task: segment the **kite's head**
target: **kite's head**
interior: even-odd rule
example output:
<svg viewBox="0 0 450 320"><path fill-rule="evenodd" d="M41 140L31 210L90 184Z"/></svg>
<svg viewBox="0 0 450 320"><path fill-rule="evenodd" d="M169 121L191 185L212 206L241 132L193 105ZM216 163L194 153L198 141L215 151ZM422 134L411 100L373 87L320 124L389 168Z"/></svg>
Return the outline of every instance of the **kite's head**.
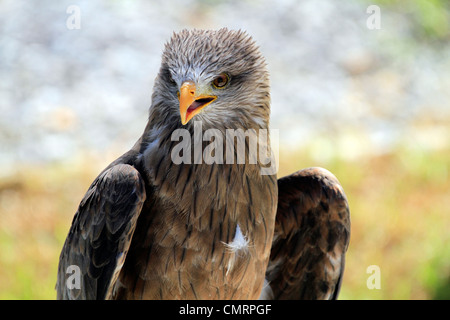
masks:
<svg viewBox="0 0 450 320"><path fill-rule="evenodd" d="M170 41L166 44L162 59L162 65L155 85L154 104L162 104L168 108L167 112L178 112L182 126L186 125L193 119L201 120L208 127L214 127L237 123L246 128L268 128L270 108L270 92L268 74L265 61L254 41L248 34L242 31L234 31L223 28L219 30L184 30L178 33L174 33Z"/></svg>

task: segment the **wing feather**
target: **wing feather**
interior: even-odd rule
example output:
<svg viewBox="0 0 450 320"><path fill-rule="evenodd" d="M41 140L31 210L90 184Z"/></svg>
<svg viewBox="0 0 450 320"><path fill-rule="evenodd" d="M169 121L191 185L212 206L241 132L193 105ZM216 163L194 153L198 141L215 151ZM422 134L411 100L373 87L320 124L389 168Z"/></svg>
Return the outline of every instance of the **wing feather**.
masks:
<svg viewBox="0 0 450 320"><path fill-rule="evenodd" d="M346 196L336 177L326 170L321 168L308 168L282 178L278 180L278 205L275 230L270 260L267 270L266 275L274 299L336 299L339 291L345 264L345 254L348 246L350 233L350 213Z"/></svg>
<svg viewBox="0 0 450 320"><path fill-rule="evenodd" d="M128 251L132 235L135 229L136 222L146 197L144 180L135 168L127 164L116 164L109 167L99 175L92 184L82 200L73 220L70 230L60 256L57 285L57 299L104 299L108 297ZM81 272L80 290L66 285L68 275L66 271L69 266L77 266Z"/></svg>

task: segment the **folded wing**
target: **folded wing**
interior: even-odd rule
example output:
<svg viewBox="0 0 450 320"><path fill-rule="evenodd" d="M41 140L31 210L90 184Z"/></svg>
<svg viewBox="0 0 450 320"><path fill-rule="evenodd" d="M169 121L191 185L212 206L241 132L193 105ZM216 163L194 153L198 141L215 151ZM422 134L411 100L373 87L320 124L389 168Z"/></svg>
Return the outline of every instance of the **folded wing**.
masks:
<svg viewBox="0 0 450 320"><path fill-rule="evenodd" d="M343 190L336 177L326 170L321 168L308 168L279 179L278 184L279 192L275 231L270 260L266 274L266 279L269 283L272 299L337 299L343 274L345 262L345 254L348 246L350 233L350 214L347 200Z"/></svg>
<svg viewBox="0 0 450 320"><path fill-rule="evenodd" d="M146 197L143 178L135 168L127 164L117 164L108 168L97 177L85 195L74 218L60 257L57 282L56 286L58 299L106 299L110 294L127 254L136 223ZM78 289L76 285L77 280L70 277L80 276ZM79 270L79 275L75 273Z"/></svg>

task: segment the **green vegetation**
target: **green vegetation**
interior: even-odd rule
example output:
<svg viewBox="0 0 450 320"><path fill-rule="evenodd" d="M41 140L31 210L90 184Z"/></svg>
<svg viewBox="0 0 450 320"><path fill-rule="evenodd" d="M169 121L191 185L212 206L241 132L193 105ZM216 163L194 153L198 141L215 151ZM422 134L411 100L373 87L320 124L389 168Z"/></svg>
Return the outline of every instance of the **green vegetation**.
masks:
<svg viewBox="0 0 450 320"><path fill-rule="evenodd" d="M450 5L448 1L444 0L380 0L376 1L364 0L358 0L368 5L375 4L379 6L381 10L386 9L393 12L400 12L409 16L414 27L415 34L424 39L431 40L448 40L450 36Z"/></svg>

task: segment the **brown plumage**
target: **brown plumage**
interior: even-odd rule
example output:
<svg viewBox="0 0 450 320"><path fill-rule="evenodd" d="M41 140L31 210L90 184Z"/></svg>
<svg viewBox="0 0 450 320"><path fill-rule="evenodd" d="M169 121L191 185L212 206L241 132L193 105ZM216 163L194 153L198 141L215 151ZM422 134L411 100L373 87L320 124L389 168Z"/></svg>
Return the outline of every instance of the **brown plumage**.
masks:
<svg viewBox="0 0 450 320"><path fill-rule="evenodd" d="M344 267L344 257L349 241L349 211L344 192L334 176L323 169L307 169L277 181L276 174L261 174L266 163L260 159L251 162L251 139L269 127L270 96L267 72L264 59L251 38L244 32L222 29L215 31L186 30L174 35L165 47L160 71L155 81L148 123L143 134L131 150L112 163L95 179L80 204L60 256L57 285L58 299L209 299L306 298L317 299L337 297ZM186 129L194 152L186 154L178 149L181 139L173 139L177 129ZM81 271L81 289L65 285L68 278L67 268L72 265L78 266ZM240 129L246 132L243 162L238 160L242 152L234 138L227 136L228 129ZM208 149L209 144L223 142L223 148ZM202 154L226 162L201 160ZM258 140L259 148L270 148L270 143ZM213 128L216 139L204 139ZM174 161L174 155L182 157L185 162ZM229 150L234 162L226 161Z"/></svg>

